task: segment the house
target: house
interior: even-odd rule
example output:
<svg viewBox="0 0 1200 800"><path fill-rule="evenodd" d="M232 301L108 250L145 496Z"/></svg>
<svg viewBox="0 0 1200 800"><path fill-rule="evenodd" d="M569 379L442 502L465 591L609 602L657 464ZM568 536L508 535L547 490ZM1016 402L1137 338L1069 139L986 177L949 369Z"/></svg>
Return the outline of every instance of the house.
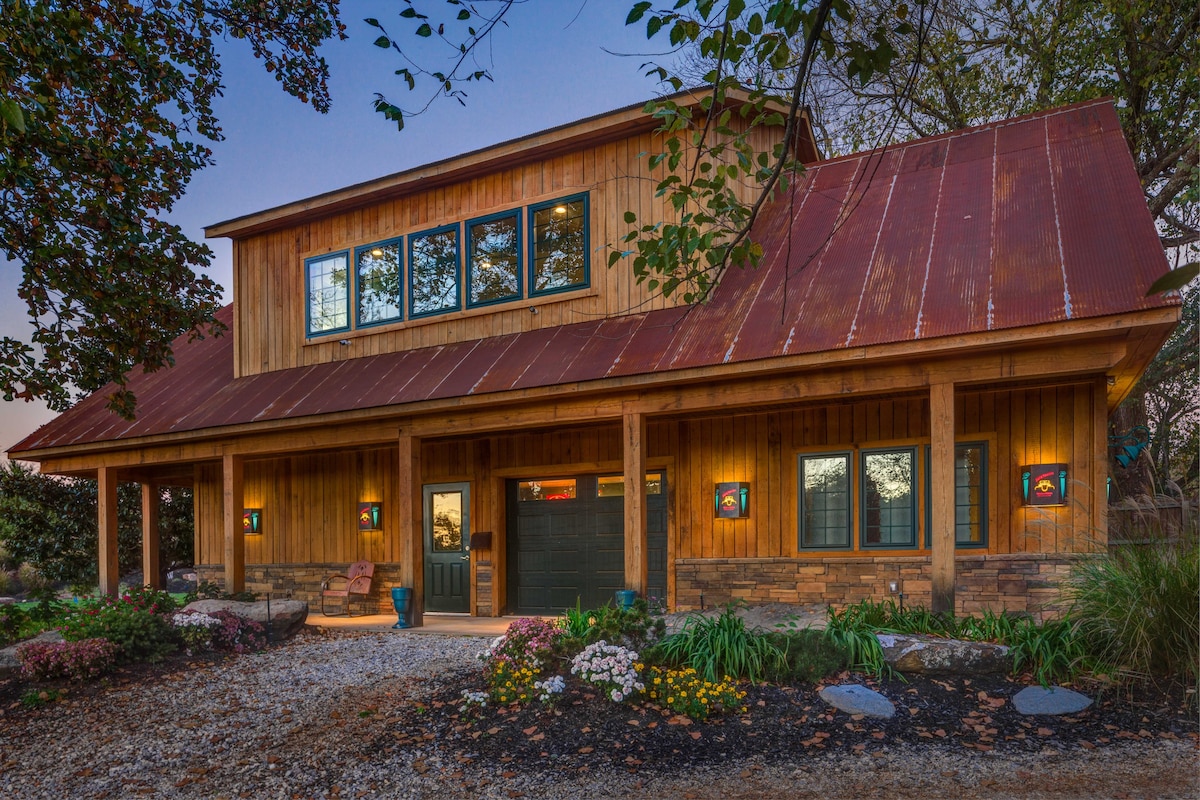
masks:
<svg viewBox="0 0 1200 800"><path fill-rule="evenodd" d="M661 148L650 119L633 107L210 227L206 234L234 240L234 302L219 313L230 334L177 344L175 368L130 379L140 414L128 422L106 411L101 390L13 447L12 457L39 462L43 471L100 479L100 585L116 589L115 485L184 484L195 487L197 571L228 586L315 598L322 578L361 558L376 562L376 603L386 611L389 586L414 587L417 612L538 613L602 603L626 587L681 610L729 601L847 603L896 591L934 608L1044 611L1073 559L1106 543L1107 420L1179 319L1179 300L1144 294L1166 264L1111 102L1095 101L824 162L807 139L798 143L808 172L768 206L754 230L766 253L758 269L729 269L706 304L690 306L649 293L623 264L608 270L600 247L624 234L623 211L667 217L640 154ZM157 561L154 509L148 506L144 559Z"/></svg>

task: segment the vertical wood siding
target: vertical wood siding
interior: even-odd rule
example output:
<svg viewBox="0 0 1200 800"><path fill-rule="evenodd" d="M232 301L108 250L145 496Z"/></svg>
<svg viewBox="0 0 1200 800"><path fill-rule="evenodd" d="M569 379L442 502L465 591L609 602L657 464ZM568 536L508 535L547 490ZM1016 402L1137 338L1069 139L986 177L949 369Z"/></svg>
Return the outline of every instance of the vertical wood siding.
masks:
<svg viewBox="0 0 1200 800"><path fill-rule="evenodd" d="M650 421L647 436L650 467L667 465L669 493L669 559L808 557L797 548L797 454L877 446L916 446L918 454L918 499L919 541L924 544L927 479L925 445L929 442L928 397L900 397L715 418ZM1092 500L1095 448L1096 402L1104 403L1099 383L1022 390L960 393L956 400L956 439L988 442L988 553L1053 553L1087 550L1097 539L1101 517ZM392 563L399 558L395 450L370 449L246 462L245 504L264 509L264 534L246 538L246 564L371 561ZM493 551L477 554L477 560L492 560L492 574L502 577L504 521L504 480L515 476L550 477L592 472L619 472L622 458L620 430L616 424L557 431L528 432L458 441L425 442L422 447L423 483L470 481L474 528L493 531ZM201 464L196 471L197 564L221 562L221 466ZM1020 467L1026 463L1069 463L1071 482L1066 506L1029 510L1021 505ZM751 517L743 520L714 519L713 485L723 480L751 483ZM356 521L357 502L381 500L385 520L382 532L358 533Z"/></svg>

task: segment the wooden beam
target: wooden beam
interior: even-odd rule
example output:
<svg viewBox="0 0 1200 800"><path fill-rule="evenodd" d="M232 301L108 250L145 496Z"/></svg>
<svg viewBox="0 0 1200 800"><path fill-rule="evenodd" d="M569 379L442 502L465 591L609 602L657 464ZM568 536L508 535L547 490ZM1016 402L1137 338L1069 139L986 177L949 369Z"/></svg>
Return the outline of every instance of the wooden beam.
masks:
<svg viewBox="0 0 1200 800"><path fill-rule="evenodd" d="M1105 379L1096 379L1092 392L1092 408L1091 441L1092 451L1090 483L1092 484L1091 531L1095 547L1102 552L1108 547L1108 497L1107 488L1109 464L1108 443L1108 406L1106 402L1107 386Z"/></svg>
<svg viewBox="0 0 1200 800"><path fill-rule="evenodd" d="M244 456L226 453L222 461L223 498L224 563L225 591L232 593L244 591L245 581L244 531L243 526L244 502Z"/></svg>
<svg viewBox="0 0 1200 800"><path fill-rule="evenodd" d="M159 519L160 499L159 486L153 483L141 483L142 536L142 564L144 584L156 589L164 588L161 572Z"/></svg>
<svg viewBox="0 0 1200 800"><path fill-rule="evenodd" d="M930 390L931 478L931 556L932 590L931 607L934 612L945 611L953 613L955 609L955 428L954 383L943 383L932 386Z"/></svg>
<svg viewBox="0 0 1200 800"><path fill-rule="evenodd" d="M646 416L635 411L623 414L624 497L624 524L625 588L634 590L644 597L648 588L647 508L645 480L646 464Z"/></svg>
<svg viewBox="0 0 1200 800"><path fill-rule="evenodd" d="M98 496L98 531L99 545L98 549L99 587L101 594L112 596L117 595L119 579L118 557L117 474L114 468L101 468L97 470Z"/></svg>
<svg viewBox="0 0 1200 800"><path fill-rule="evenodd" d="M421 440L403 432L398 440L397 496L401 504L398 535L401 585L413 589L413 597L410 621L413 626L423 625L424 597L424 563L423 509L421 455Z"/></svg>

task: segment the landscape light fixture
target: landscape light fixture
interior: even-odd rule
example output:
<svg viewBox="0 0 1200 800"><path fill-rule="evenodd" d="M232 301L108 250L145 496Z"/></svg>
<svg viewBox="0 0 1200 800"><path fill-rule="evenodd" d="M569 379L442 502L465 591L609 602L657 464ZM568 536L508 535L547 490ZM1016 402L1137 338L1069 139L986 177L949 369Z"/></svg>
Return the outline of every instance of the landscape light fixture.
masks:
<svg viewBox="0 0 1200 800"><path fill-rule="evenodd" d="M888 593L898 596L899 606L899 610L903 611L904 594L902 590L903 586L901 581L897 580L892 580L888 582Z"/></svg>

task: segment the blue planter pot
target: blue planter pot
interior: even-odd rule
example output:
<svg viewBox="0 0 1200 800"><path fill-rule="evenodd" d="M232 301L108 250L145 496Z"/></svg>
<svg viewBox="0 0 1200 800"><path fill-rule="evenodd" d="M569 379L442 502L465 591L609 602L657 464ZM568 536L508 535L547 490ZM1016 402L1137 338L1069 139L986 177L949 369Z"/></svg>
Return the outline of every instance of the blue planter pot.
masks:
<svg viewBox="0 0 1200 800"><path fill-rule="evenodd" d="M396 629L406 629L411 627L408 617L411 612L412 604L412 589L404 587L391 588L391 593L393 605L398 617L398 622L392 627Z"/></svg>
<svg viewBox="0 0 1200 800"><path fill-rule="evenodd" d="M616 602L618 609L627 610L631 609L637 597L637 592L633 590L616 590L615 595Z"/></svg>

